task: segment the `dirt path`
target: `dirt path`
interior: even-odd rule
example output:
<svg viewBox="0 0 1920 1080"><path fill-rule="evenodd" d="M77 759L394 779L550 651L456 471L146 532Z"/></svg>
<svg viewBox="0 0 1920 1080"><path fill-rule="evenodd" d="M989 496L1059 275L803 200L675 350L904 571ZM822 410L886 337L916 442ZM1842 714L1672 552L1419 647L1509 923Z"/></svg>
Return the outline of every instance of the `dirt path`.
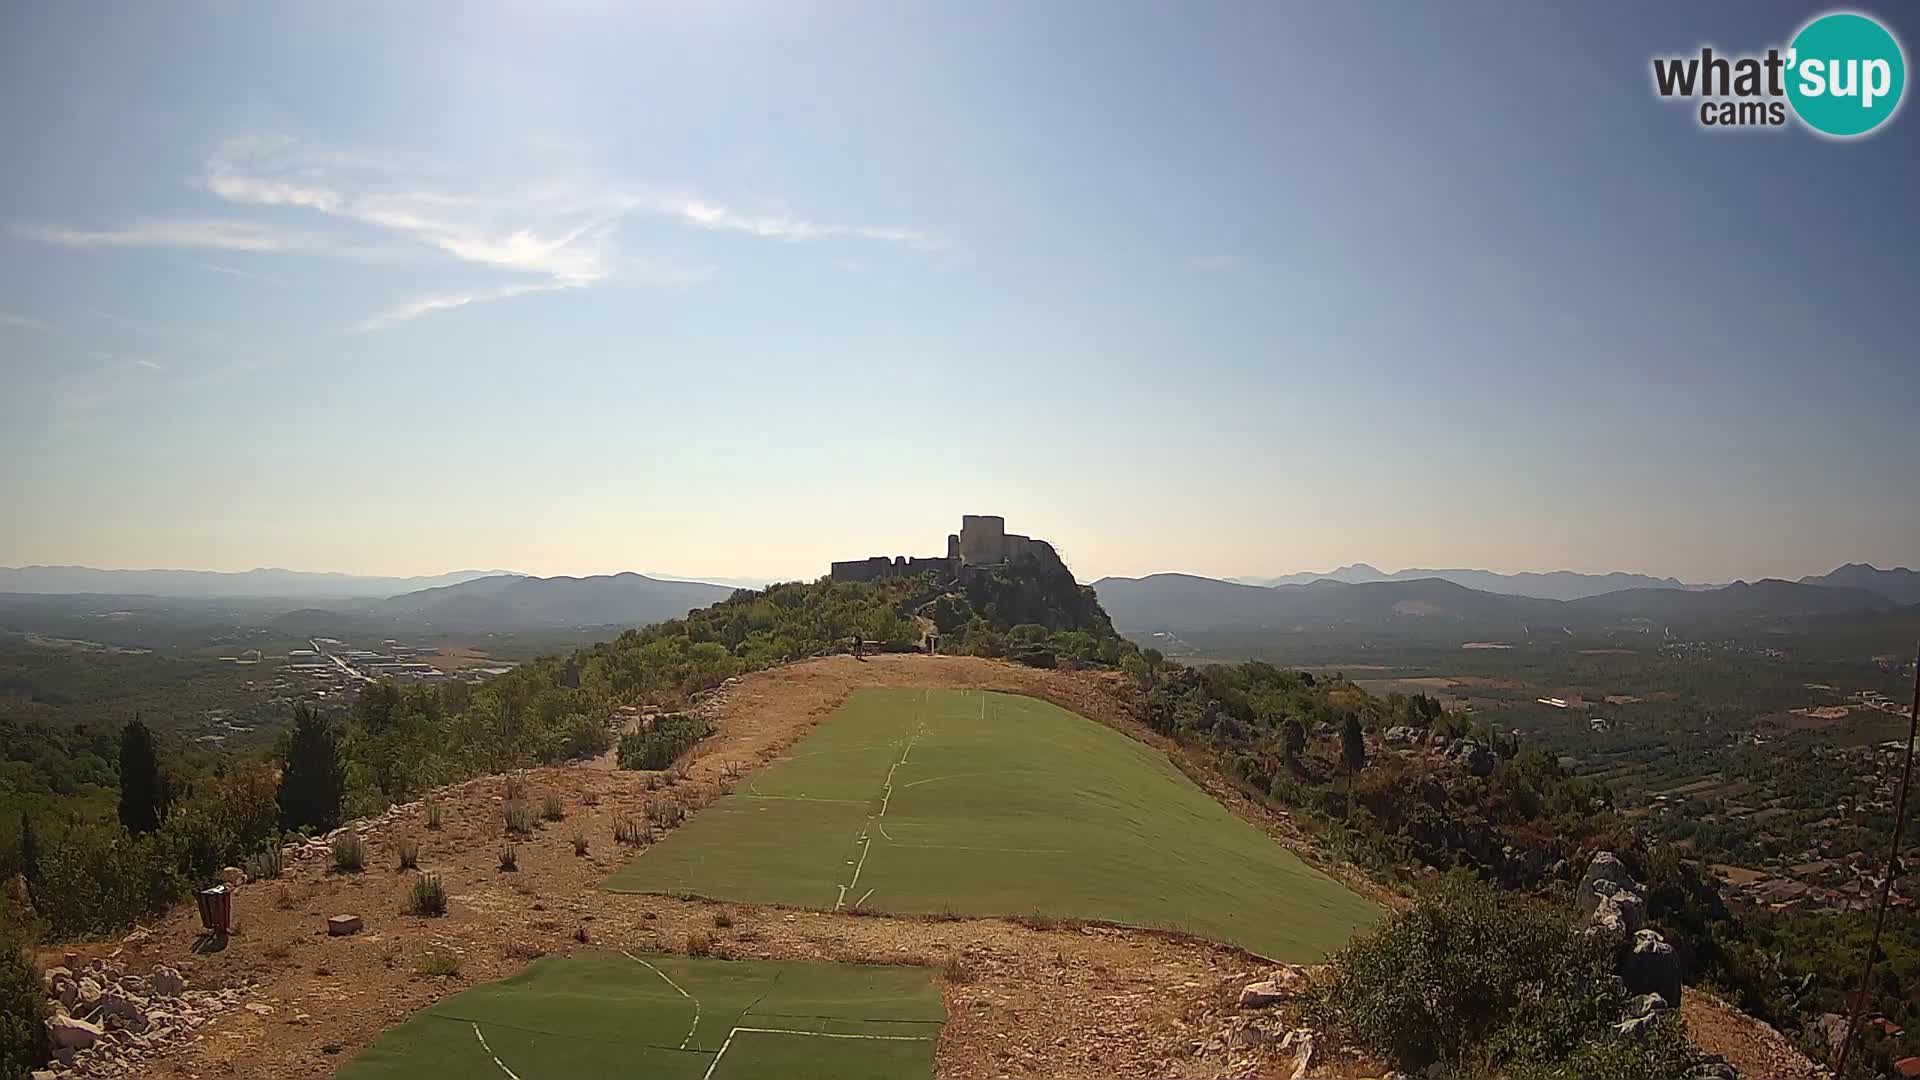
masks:
<svg viewBox="0 0 1920 1080"><path fill-rule="evenodd" d="M190 905L176 910L140 941L75 949L84 959L114 953L135 972L161 962L178 967L197 988L251 987L245 1003L201 1025L188 1040L169 1041L128 1060L120 1074L152 1077L321 1076L426 1004L464 987L509 976L539 955L587 947L682 952L704 937L715 956L922 964L934 968L950 1014L936 1058L941 1076L1286 1076L1292 1060L1264 1047L1228 1047L1238 988L1269 969L1238 950L1160 933L1093 926L1034 927L999 919L936 920L815 912L599 892L593 887L631 854L611 840L615 818L639 816L649 800L676 799L695 811L725 789L731 775L769 760L810 730L859 686L917 686L993 689L1038 696L1165 747L1134 720L1120 676L1030 669L976 658L885 656L813 660L733 680L698 705L717 727L688 766L688 781L649 793L645 775L571 766L525 773L532 806L550 792L561 794L568 816L517 842L518 872L500 871L506 777L481 778L439 793L443 827L429 832L416 805L361 828L371 852L362 874L330 875L321 855L290 862L281 880L243 884L236 893L238 931L220 952L194 954L198 917ZM421 869L440 874L451 897L447 916L428 919L403 914L411 875L396 871L397 845L404 836L419 841ZM432 950L462 958L452 977L420 974L421 957ZM366 929L350 937L327 937L327 915L360 914ZM1225 792L1227 804L1280 835L1286 823ZM588 838L590 855L574 855L574 834Z"/></svg>

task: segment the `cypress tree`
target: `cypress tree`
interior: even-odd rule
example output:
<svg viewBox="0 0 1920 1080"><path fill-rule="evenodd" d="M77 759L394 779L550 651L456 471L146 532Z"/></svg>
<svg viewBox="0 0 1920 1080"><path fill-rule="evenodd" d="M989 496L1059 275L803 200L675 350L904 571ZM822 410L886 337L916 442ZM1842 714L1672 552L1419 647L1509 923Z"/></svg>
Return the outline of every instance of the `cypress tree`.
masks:
<svg viewBox="0 0 1920 1080"><path fill-rule="evenodd" d="M283 764L277 798L281 828L289 830L307 829L326 833L339 825L345 791L345 768L335 730L327 720L307 707L301 706L295 709L293 728Z"/></svg>
<svg viewBox="0 0 1920 1080"><path fill-rule="evenodd" d="M149 729L136 717L122 732L120 750L120 784L119 819L127 831L136 835L153 832L157 828L166 810L167 795L160 772L155 741Z"/></svg>

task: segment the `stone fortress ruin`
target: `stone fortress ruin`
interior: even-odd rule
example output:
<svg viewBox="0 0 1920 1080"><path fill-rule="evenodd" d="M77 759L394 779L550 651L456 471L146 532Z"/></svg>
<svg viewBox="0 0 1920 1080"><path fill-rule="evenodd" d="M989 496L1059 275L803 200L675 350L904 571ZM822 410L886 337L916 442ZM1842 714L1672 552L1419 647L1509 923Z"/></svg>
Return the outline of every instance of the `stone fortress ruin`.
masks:
<svg viewBox="0 0 1920 1080"><path fill-rule="evenodd" d="M1046 541L1006 532L1004 518L996 515L963 515L961 531L947 536L947 554L943 557L874 556L864 559L832 562L830 577L837 581L869 581L893 577L909 577L931 572L948 579L962 578L972 571L1012 564L1062 564L1054 548Z"/></svg>

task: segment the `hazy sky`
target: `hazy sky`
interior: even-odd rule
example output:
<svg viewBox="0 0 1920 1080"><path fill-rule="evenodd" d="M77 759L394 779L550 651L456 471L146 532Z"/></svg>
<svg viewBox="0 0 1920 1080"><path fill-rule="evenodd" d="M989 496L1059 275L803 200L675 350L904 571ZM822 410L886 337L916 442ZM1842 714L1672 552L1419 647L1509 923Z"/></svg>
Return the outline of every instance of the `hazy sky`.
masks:
<svg viewBox="0 0 1920 1080"><path fill-rule="evenodd" d="M965 511L1056 541L1082 578L1163 570L1261 575L1340 564L1647 571L1699 580L1822 572L1845 560L1920 565L1920 393L1920 116L1910 107L1873 138L1837 144L1799 130L1712 134L1651 91L1650 56L1783 45L1816 7L1728 4L887 3L863 4L5 4L0 25L0 562L415 573L457 568L813 577L834 557L936 552ZM1865 4L1902 34L1912 60L1920 19L1909 5Z"/></svg>

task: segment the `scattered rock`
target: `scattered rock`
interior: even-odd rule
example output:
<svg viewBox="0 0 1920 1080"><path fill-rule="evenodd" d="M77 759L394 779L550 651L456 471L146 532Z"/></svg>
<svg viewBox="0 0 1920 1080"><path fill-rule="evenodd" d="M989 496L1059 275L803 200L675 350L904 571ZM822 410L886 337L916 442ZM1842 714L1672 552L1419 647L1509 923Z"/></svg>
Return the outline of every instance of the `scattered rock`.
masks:
<svg viewBox="0 0 1920 1080"><path fill-rule="evenodd" d="M271 1006L264 1003L254 1002L242 1006L245 1010L253 1013L258 1016L265 1017L272 1015L274 1010Z"/></svg>
<svg viewBox="0 0 1920 1080"><path fill-rule="evenodd" d="M1295 996L1304 977L1304 970L1296 968L1283 968L1272 977L1246 985L1239 994L1238 1003L1241 1008L1262 1008L1290 999Z"/></svg>
<svg viewBox="0 0 1920 1080"><path fill-rule="evenodd" d="M1651 1015L1658 1012L1669 1010L1671 1007L1663 996L1657 993L1650 993L1638 997L1629 1003L1627 1016L1636 1018Z"/></svg>
<svg viewBox="0 0 1920 1080"><path fill-rule="evenodd" d="M91 976L80 978L77 988L77 1007L84 1013L90 1013L97 1007L104 993L102 985Z"/></svg>
<svg viewBox="0 0 1920 1080"><path fill-rule="evenodd" d="M99 1026L71 1016L54 1016L47 1021L50 1040L56 1049L75 1052L90 1048L104 1035L104 1030Z"/></svg>
<svg viewBox="0 0 1920 1080"><path fill-rule="evenodd" d="M177 997L185 987L185 980L176 969L165 966L157 966L149 973L148 980L153 994L164 997Z"/></svg>
<svg viewBox="0 0 1920 1080"><path fill-rule="evenodd" d="M231 888L244 884L247 880L247 874L243 868L235 866L223 867L220 873L222 881Z"/></svg>
<svg viewBox="0 0 1920 1080"><path fill-rule="evenodd" d="M349 914L340 914L329 917L327 924L327 931L330 936L346 936L359 932L363 927L363 921L360 916Z"/></svg>

